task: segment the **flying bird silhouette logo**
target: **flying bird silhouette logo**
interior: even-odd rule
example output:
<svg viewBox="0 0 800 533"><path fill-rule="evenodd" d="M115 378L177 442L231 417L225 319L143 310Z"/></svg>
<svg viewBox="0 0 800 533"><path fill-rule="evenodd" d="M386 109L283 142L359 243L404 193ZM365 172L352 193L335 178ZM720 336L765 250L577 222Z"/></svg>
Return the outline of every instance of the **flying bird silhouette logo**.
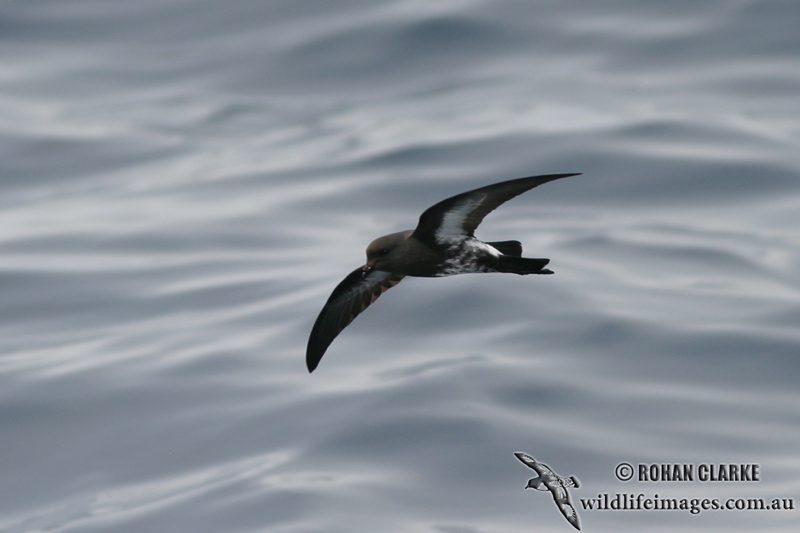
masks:
<svg viewBox="0 0 800 533"><path fill-rule="evenodd" d="M580 523L578 515L573 505L567 488L572 487L576 488L581 487L578 479L573 476L566 478L559 476L547 465L539 462L529 455L521 452L515 452L514 455L522 462L537 473L536 477L529 479L525 488L533 488L537 490L543 491L547 490L551 492L554 501L559 510L567 520L575 529L580 530Z"/></svg>
<svg viewBox="0 0 800 533"><path fill-rule="evenodd" d="M415 229L386 235L373 241L366 249L367 263L352 272L335 288L320 313L313 327L307 344L306 361L309 372L313 372L331 343L347 325L387 290L398 284L405 276L426 277L439 277L465 273L499 272L521 274L553 274L545 267L550 259L522 257L522 247L519 241L484 242L474 237L474 232L486 215L505 202L541 184L579 174L552 174L514 179L479 188L450 197L434 205L423 212Z"/></svg>

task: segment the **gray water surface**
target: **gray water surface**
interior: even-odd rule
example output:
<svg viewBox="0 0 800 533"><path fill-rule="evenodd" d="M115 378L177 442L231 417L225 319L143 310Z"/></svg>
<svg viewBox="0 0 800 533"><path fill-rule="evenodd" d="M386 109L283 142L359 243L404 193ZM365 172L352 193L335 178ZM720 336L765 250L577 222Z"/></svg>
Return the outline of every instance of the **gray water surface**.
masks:
<svg viewBox="0 0 800 533"><path fill-rule="evenodd" d="M797 531L799 511L589 511L579 499L621 493L678 498L791 498L800 502L800 186L800 5L774 0L675 2L342 1L333 3L176 0L130 1L3 1L0 16L0 530L11 532L401 532L480 533L571 530L548 494L522 489L533 474L512 455L521 450L582 483L570 491L585 531ZM486 240L520 239L529 257L550 257L554 276L487 275L405 280L342 332L312 376L305 370L304 347L313 321L336 283L364 261L364 247L376 236L413 227L423 209L451 195L504 179L558 172L584 173L528 192L489 215L476 234ZM759 463L759 482L620 482L613 474L618 463Z"/></svg>

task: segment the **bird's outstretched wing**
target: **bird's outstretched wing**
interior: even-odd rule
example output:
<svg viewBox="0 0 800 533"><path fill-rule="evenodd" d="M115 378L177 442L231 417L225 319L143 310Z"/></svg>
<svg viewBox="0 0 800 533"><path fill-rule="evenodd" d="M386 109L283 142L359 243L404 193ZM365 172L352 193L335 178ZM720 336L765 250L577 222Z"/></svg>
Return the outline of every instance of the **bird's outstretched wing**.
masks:
<svg viewBox="0 0 800 533"><path fill-rule="evenodd" d="M503 203L537 186L554 180L577 175L573 174L556 174L528 177L505 181L476 189L450 197L432 206L422 213L413 236L424 242L440 243L453 236L474 236L474 232L485 216Z"/></svg>
<svg viewBox="0 0 800 533"><path fill-rule="evenodd" d="M338 334L358 315L362 312L387 290L397 284L403 279L403 275L380 271L372 271L364 276L364 268L360 267L349 274L333 291L320 313L312 329L308 342L306 356L306 361L309 372L313 372L318 365L328 347Z"/></svg>

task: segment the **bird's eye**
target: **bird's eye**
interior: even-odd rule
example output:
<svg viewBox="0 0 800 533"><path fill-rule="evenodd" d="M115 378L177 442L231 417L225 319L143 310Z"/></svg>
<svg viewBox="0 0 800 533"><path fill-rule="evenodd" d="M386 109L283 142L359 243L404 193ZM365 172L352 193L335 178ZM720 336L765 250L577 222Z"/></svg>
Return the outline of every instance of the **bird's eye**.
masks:
<svg viewBox="0 0 800 533"><path fill-rule="evenodd" d="M384 248L379 250L379 255L386 255L389 253L389 249L388 248Z"/></svg>

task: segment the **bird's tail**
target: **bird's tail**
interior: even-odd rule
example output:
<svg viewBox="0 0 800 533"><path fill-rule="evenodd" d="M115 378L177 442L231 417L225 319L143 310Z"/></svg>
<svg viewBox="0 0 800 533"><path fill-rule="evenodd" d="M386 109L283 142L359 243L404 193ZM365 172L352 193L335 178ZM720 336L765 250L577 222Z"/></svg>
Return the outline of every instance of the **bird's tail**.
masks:
<svg viewBox="0 0 800 533"><path fill-rule="evenodd" d="M498 250L501 254L506 255L518 257L522 257L522 247L520 241L513 240L509 241L487 242L486 244Z"/></svg>
<svg viewBox="0 0 800 533"><path fill-rule="evenodd" d="M549 263L549 259L541 258L526 258L503 255L498 258L495 268L498 272L510 273L514 273L522 275L533 274L553 274L551 270L543 268Z"/></svg>

